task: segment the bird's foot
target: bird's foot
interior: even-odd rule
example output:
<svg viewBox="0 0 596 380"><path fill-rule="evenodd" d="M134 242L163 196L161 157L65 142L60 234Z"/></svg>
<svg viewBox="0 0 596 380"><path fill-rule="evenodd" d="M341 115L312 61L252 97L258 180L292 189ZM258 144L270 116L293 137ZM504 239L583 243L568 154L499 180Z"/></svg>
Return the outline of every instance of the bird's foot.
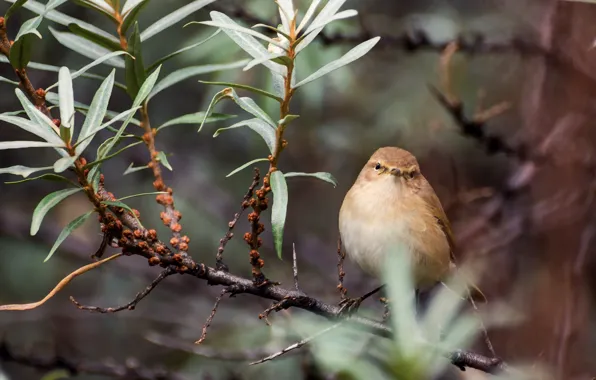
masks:
<svg viewBox="0 0 596 380"><path fill-rule="evenodd" d="M364 299L362 296L357 298L346 298L339 303L340 309L337 316L344 317L349 317L358 310L361 304Z"/></svg>

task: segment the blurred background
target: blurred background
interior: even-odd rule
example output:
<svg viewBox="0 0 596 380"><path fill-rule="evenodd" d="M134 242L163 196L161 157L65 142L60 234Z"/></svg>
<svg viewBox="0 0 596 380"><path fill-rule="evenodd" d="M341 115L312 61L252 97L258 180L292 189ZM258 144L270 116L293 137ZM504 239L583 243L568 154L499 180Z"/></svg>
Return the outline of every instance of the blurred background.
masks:
<svg viewBox="0 0 596 380"><path fill-rule="evenodd" d="M357 8L360 17L332 24L325 35L379 35L385 38L364 58L300 89L294 98L290 113L302 115L287 129L288 146L278 164L283 171L330 172L339 180L337 188L312 178L289 178L290 201L284 239L284 259L277 259L268 227L262 252L265 275L289 287L292 283L291 252L295 243L302 290L327 302L338 303L336 263L337 219L342 199L371 153L380 146L400 146L415 154L450 218L457 241L459 258L484 268L479 284L491 302L501 301L524 317L518 323L489 330L497 353L506 361L547 365L555 379L592 379L596 374L595 264L593 242L596 231L594 180L596 96L596 5L556 0L480 0L348 1L343 9ZM186 276L171 276L133 310L108 315L79 311L67 298L72 294L80 303L108 307L127 303L160 272L136 256L108 264L77 279L44 306L29 312L0 313L0 337L14 352L48 357L58 355L89 360L112 358L121 364L132 357L145 367L163 367L193 379L303 378L312 376L307 348L268 364L248 367L241 358L257 348L266 355L293 342L275 322L303 312L294 309L271 316L272 328L256 317L270 304L265 300L246 295L223 300L204 344L193 348L220 289ZM213 266L218 245L253 176L249 169L226 179L226 174L247 161L267 155L266 144L248 129L237 129L212 138L213 131L236 120L207 125L199 135L196 125L181 125L159 132L156 146L167 153L174 171L164 171L166 183L174 189L176 206L183 212L183 233L191 237L191 256ZM0 187L0 304L32 302L42 298L64 276L87 262L102 240L94 218L68 238L50 261L42 262L64 225L90 208L81 193L67 199L49 213L36 237L28 236L32 211L45 194L63 187L58 183L39 181L10 185L3 182L21 178L4 175ZM203 85L196 80L227 81L269 88L269 74L261 65L249 71L234 70L194 77L163 91L150 102L150 118L154 127L182 114L204 111L218 87ZM477 127L513 147L518 154L509 156L489 150L461 128L429 90L429 84L441 88L441 50L446 42L460 38L467 42L450 64L451 93L461 100L468 119L495 104L508 101L510 108ZM277 18L274 1L261 0L243 1L219 0L144 44L144 61L148 63L214 32L209 26L181 27L186 21L210 19L207 10L242 11L271 22ZM153 190L151 172L143 171L121 176L129 165L146 165L149 153L141 146L128 150L103 166L107 188L118 197ZM223 32L208 43L174 58L161 69L166 74L184 66L230 62L247 57ZM65 28L44 19L32 61L77 69L91 61L60 45L46 27ZM299 58L298 75L301 79L349 50L356 43L340 39L313 43ZM223 256L234 274L251 276L247 245L238 237L249 228L244 216ZM54 150L28 149L0 151L0 165L48 166L56 159ZM156 228L165 241L169 235L159 219L160 207L151 196L131 199L128 204L141 210L144 225ZM152 1L138 19L142 29L187 2L179 0ZM347 262L346 286L351 296L361 295L378 284ZM41 379L49 373L0 360L0 379ZM68 2L58 10L108 30L113 26L103 16ZM88 105L100 82L80 78L75 81L75 99ZM1 83L0 112L21 109L10 84ZM44 88L57 81L57 73L29 70L33 85ZM115 89L109 109L120 112L131 105L126 92ZM24 8L12 17L8 34L14 37L20 24L34 15ZM25 139L27 134L3 122L1 141ZM444 379L484 379L487 375L470 370L449 372ZM420 49L401 41L407 36L426 36ZM222 101L216 111L241 115L241 109ZM277 115L275 101L255 98L272 115ZM0 64L0 75L14 80L9 64ZM373 298L365 305L380 315L382 306ZM112 68L100 65L93 72L106 76ZM294 0L295 6L303 13L310 2ZM472 349L488 354L481 340ZM76 379L103 379L81 373ZM0 10L3 14L10 3L2 2ZM157 336L169 344L154 344Z"/></svg>

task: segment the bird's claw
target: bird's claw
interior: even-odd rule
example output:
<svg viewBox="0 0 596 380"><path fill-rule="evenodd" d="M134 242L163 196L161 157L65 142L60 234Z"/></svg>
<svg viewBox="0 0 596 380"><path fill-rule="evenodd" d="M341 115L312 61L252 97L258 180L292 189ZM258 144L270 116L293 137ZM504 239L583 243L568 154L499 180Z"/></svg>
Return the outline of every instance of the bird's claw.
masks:
<svg viewBox="0 0 596 380"><path fill-rule="evenodd" d="M362 296L357 298L347 298L343 300L339 303L340 309L338 313L338 315L342 317L346 316L350 316L358 310L363 300Z"/></svg>

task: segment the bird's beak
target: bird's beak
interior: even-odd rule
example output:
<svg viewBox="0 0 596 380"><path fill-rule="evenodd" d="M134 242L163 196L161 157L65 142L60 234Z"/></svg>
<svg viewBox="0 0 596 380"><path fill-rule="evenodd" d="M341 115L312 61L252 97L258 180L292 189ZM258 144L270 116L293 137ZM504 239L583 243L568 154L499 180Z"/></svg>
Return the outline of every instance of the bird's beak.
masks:
<svg viewBox="0 0 596 380"><path fill-rule="evenodd" d="M398 168L391 168L390 170L390 174L395 176L397 177L401 176L402 173L400 169Z"/></svg>

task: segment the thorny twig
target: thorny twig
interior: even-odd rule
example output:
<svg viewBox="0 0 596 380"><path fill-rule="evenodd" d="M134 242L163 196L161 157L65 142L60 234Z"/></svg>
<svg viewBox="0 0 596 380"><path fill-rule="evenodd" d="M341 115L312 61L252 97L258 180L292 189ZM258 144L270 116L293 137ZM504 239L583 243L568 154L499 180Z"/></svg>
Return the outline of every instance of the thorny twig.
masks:
<svg viewBox="0 0 596 380"><path fill-rule="evenodd" d="M233 231L235 226L242 214L249 206L249 202L253 197L254 190L259 183L259 172L255 171L252 184L249 187L244 197L241 205L241 209L235 214L233 219L228 224L228 230L222 239L221 237L216 257L216 269L220 270L229 271L228 267L223 262L223 253L227 244L232 238L234 236Z"/></svg>
<svg viewBox="0 0 596 380"><path fill-rule="evenodd" d="M293 274L294 280L295 290L299 292L302 292L299 286L298 275L297 260L297 256L294 242L293 244Z"/></svg>
<svg viewBox="0 0 596 380"><path fill-rule="evenodd" d="M162 280L171 275L176 273L174 269L169 267L162 271L156 279L148 286L142 291L138 293L132 301L122 306L105 308L93 306L86 306L82 305L78 302L71 296L70 298L71 302L75 304L78 309L101 313L111 313L118 312L124 310L134 310L137 304L149 294Z"/></svg>
<svg viewBox="0 0 596 380"><path fill-rule="evenodd" d="M338 265L337 263L338 277L338 283L337 288L340 293L340 297L342 301L346 299L347 290L343 285L345 274L343 267L343 265L345 258L345 252L342 251L341 236L338 237L337 245Z"/></svg>
<svg viewBox="0 0 596 380"><path fill-rule="evenodd" d="M163 369L157 369L144 368L139 365L138 361L131 359L127 360L124 364L117 363L112 360L96 361L80 360L58 355L45 357L31 354L21 354L14 352L4 341L0 343L0 362L11 362L45 371L58 369L62 369L68 372L69 376L75 376L85 374L107 376L117 379L154 380L183 380L188 378L181 375L172 373Z"/></svg>
<svg viewBox="0 0 596 380"><path fill-rule="evenodd" d="M254 365L263 363L274 359L278 357L300 348L306 344L321 336L330 331L340 326L344 322L340 322L326 328L302 340L287 347L280 351L266 357L257 361L249 363L249 365Z"/></svg>
<svg viewBox="0 0 596 380"><path fill-rule="evenodd" d="M198 345L199 345L206 339L208 327L209 327L213 320L217 311L219 304L225 295L225 294L230 292L229 288L224 288L216 299L213 307L210 314L202 328L202 332L200 338L194 343Z"/></svg>

